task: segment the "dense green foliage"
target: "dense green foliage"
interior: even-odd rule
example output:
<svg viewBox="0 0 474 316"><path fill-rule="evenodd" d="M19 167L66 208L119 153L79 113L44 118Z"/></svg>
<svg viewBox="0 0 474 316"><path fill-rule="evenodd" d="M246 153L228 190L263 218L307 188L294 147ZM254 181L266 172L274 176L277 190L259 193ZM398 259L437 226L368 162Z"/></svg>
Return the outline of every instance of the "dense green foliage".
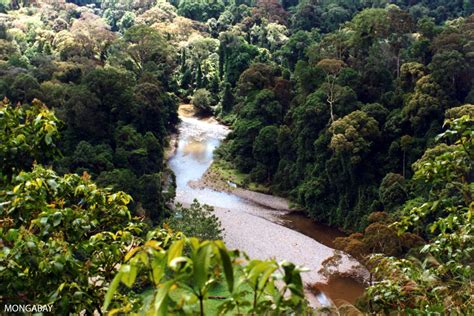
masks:
<svg viewBox="0 0 474 316"><path fill-rule="evenodd" d="M201 241L191 238L220 239L222 232L210 208L196 202L189 209L178 206L174 215L168 208L174 196L174 177L164 162L164 150L178 121L177 104L190 102L203 115L214 114L233 128L216 157L249 177L241 183L256 182L304 207L310 218L356 232L336 244L372 268L376 283L368 289L361 307L369 312L455 313L472 314L472 133L474 93L474 6L470 0L443 1L439 0L260 0L254 1L166 0L0 0L0 98L5 98L0 107L0 276L3 285L0 296L56 303L58 313L99 312L108 289L105 307L116 312L215 313L219 311L264 313L305 312L299 270L292 265L247 260L240 262L238 253L228 252L220 241ZM224 299L216 304L213 293L223 293ZM151 228L158 223L167 225L169 231ZM283 282L277 281L276 270L283 272Z"/></svg>
<svg viewBox="0 0 474 316"><path fill-rule="evenodd" d="M58 151L55 145L58 137L58 119L51 112L47 110L46 106L35 100L31 106L19 107L11 111L12 106L6 101L0 101L0 174L3 178L2 181L11 180L14 174L18 174L21 170L30 169L34 162L42 163L53 158Z"/></svg>
<svg viewBox="0 0 474 316"><path fill-rule="evenodd" d="M166 144L166 135L173 130L177 120L177 99L167 91L173 83L168 79L175 66L174 51L158 31L142 25L128 28L122 37L117 37L103 21L88 10L64 4L59 1L51 5L23 8L2 21L2 55L0 84L2 97L8 97L12 103L29 102L36 98L41 100L53 108L64 123L63 136L59 145L64 155L54 163L61 173L73 172L81 174L86 171L103 185L113 185L116 189L125 190L133 196L133 208L139 213L143 212L154 221L164 217L167 197L160 197L164 186L172 185L169 173L163 165L163 149Z"/></svg>
<svg viewBox="0 0 474 316"><path fill-rule="evenodd" d="M167 240L163 242L149 241L144 246L133 248L125 257L125 262L112 282L106 297L104 309L108 308L121 282L129 288L144 280L152 284L153 290L145 292L141 305L127 300L111 312L139 312L156 315L180 314L185 315L204 315L213 310L210 314L239 314L243 313L256 315L297 313L304 316L308 313L302 280L300 275L301 269L288 262L278 263L274 261L249 260L245 254L227 250L222 241L200 241L195 238L187 238L183 236L179 240L172 242ZM223 296L215 297L211 293L224 285ZM210 309L211 303L214 308Z"/></svg>
<svg viewBox="0 0 474 316"><path fill-rule="evenodd" d="M305 208L313 219L351 230L363 229L368 223L368 214L377 211L392 211L408 198L405 190L386 187L398 177L397 183L404 183L412 174L410 166L432 144L437 133L441 132L444 110L474 101L472 48L474 20L472 16L449 21L437 16L432 20L428 14L416 15L422 4L414 6L402 3L398 6L382 4L365 9L351 4L352 12L338 8L341 18L336 27L319 24L297 27L291 23L281 35L285 37L281 44L254 42L250 36L250 42L259 47L260 53L253 64L241 73L238 81L228 81L235 85L233 107L230 116L228 108L222 105L225 120L232 122L234 130L229 136L226 145L219 150L220 157L230 161L241 171L248 173L251 180L270 185L274 192L286 195ZM266 27L266 39L274 40L272 23L255 23L250 30ZM305 2L298 5L292 19L303 24L302 10L311 2ZM318 6L314 14L325 16L324 9ZM456 15L462 11L453 10L450 14ZM231 99L226 92L226 101ZM230 73L224 67L224 74ZM244 25L237 24L242 30Z"/></svg>
<svg viewBox="0 0 474 316"><path fill-rule="evenodd" d="M83 177L73 174L59 176L52 170L39 165L25 165L28 161L5 156L5 166L11 167L0 172L0 212L1 216L0 237L1 244L0 253L0 276L3 285L1 291L2 300L13 302L21 302L27 300L54 304L58 313L86 311L91 312L101 305L108 283L114 275L116 263L122 260L124 252L135 242L135 238L143 234L144 224L138 221L132 221L127 205L131 198L123 192L114 193L107 189L102 189L92 182L86 173ZM54 155L56 150L54 140L59 134L53 123L58 121L53 114L37 101L30 106L16 107L2 103L0 107L0 114L5 127L0 133L2 139L13 137L13 141L4 147L14 153L20 147L21 153L36 160L47 155ZM18 131L21 127L23 137L15 136L9 131ZM18 146L22 140L26 142L30 140L28 147Z"/></svg>
<svg viewBox="0 0 474 316"><path fill-rule="evenodd" d="M177 121L175 96L192 100L198 110L208 114L213 109L235 126L221 155L253 180L270 185L276 193L285 194L307 209L312 218L349 229L363 229L371 212L392 209L405 201L399 195L394 202L380 196L382 180L389 174L411 175L410 164L417 160L441 130L444 110L473 101L472 74L473 7L466 1L452 1L448 4L431 1L397 1L388 5L387 1L288 1L260 0L255 3L213 2L188 0L168 3L164 1L116 1L77 2L95 5L95 9L60 2L31 4L11 2L9 16L2 21L2 75L0 89L13 102L39 99L56 109L66 128L61 145L65 157L56 161L60 172L88 172L101 183L129 192L134 197L133 208L155 220L164 218L167 198L151 192L160 192L173 181L162 162L166 136Z"/></svg>
<svg viewBox="0 0 474 316"><path fill-rule="evenodd" d="M470 105L452 109L448 114L454 116L446 122L448 129L437 138L443 142L428 150L424 154L414 165L414 179L416 197L406 202L402 208L396 212L396 222L390 226L385 213L385 223L379 214L378 221L367 227L363 234L354 234L347 238L343 238L337 241L343 249L363 260L374 269L374 276L378 282L368 288L364 298L365 307L373 312L384 313L394 310L416 314L445 313L464 315L473 314L473 277L472 264L474 256L473 232L474 222L473 214L474 208L473 196L474 192L472 178L474 161L474 106ZM420 236L428 241L423 242ZM374 253L378 255L367 256Z"/></svg>
<svg viewBox="0 0 474 316"><path fill-rule="evenodd" d="M206 205L201 205L196 199L188 208L181 207L183 205L176 205L174 212L174 216L166 219L164 225L177 232L181 232L187 236L192 236L204 240L213 240L222 239L223 235L223 229L221 229L219 219L213 213L213 207ZM197 226L190 223L199 223Z"/></svg>
<svg viewBox="0 0 474 316"><path fill-rule="evenodd" d="M53 304L55 314L103 313L110 304L111 299L115 297L113 305L127 312L143 309L154 311L179 310L192 315L197 309L194 305L200 300L202 315L204 300L210 300L209 291L220 284L227 284L228 290L220 305L223 310L284 311L304 311L306 307L299 268L289 263L279 264L273 261L250 261L244 265L240 257L246 255L228 251L221 241L200 241L195 237L188 239L182 234L151 227L142 219L132 216L128 205L132 198L125 193L102 188L91 181L89 173L82 176L75 174L58 175L53 169L20 158L25 155L35 161L58 154L55 142L58 138L57 117L42 104L36 101L31 105L13 106L8 103L0 103L0 119L2 126L0 133L3 167L0 172L0 277L2 284L0 291L0 303L18 303ZM196 201L189 209L177 207L177 219L169 219L169 226L179 229L195 227L190 233L196 236L217 239L222 231L208 206L201 207ZM121 281L130 288L135 282L139 271L139 282L125 295L113 295ZM282 273L286 286L282 289L276 288L277 270ZM157 289L156 300L151 305L147 298L155 292L150 287ZM173 293L188 297L185 306ZM151 274L141 274L151 268Z"/></svg>

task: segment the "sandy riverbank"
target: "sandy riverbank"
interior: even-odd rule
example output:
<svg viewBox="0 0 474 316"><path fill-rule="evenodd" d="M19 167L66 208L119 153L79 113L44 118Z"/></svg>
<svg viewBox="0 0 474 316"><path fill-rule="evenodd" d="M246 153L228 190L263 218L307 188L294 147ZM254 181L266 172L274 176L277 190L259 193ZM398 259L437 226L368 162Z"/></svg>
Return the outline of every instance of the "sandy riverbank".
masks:
<svg viewBox="0 0 474 316"><path fill-rule="evenodd" d="M259 194L259 198L264 198L264 204L272 205L275 209L269 209L253 203L249 203L244 207L230 204L226 207L214 207L215 214L219 219L224 229L224 240L228 248L241 250L247 253L251 258L262 259L275 259L279 261L290 261L309 270L301 275L307 288L316 283L328 283L330 275L336 273L344 275L349 275L356 279L367 279L366 271L357 261L344 254L340 254L340 263L336 266L329 266L324 270L324 264L338 252L298 232L278 224L278 215L287 212L288 204L283 208L281 204L283 199L267 195L263 197ZM306 290L306 297L314 308L325 306L327 297L316 297L312 291ZM178 193L177 200L185 205L190 203L188 194L182 195ZM254 192L239 190L241 194L255 198Z"/></svg>
<svg viewBox="0 0 474 316"><path fill-rule="evenodd" d="M328 281L328 273L321 272L327 262L337 254L334 250L299 232L282 225L281 215L287 213L290 208L287 200L282 198L232 187L228 182L220 178L218 172L213 172L211 166L213 159L213 152L229 132L228 128L220 124L213 118L202 119L193 116L192 108L188 105L182 105L179 112L182 120L179 129L178 144L169 162L171 169L175 172L177 181L176 201L184 205L189 205L195 199L214 207L216 215L220 220L225 233L224 240L229 248L237 248L245 252L252 258L266 259L273 258L279 261L286 260L310 269L302 275L304 283L311 284ZM363 276L365 271L356 260L345 254L341 254L338 267L332 266L328 270L348 275Z"/></svg>
<svg viewBox="0 0 474 316"><path fill-rule="evenodd" d="M296 231L280 225L279 215L286 213L290 208L287 201L282 198L241 189L235 189L231 192L246 202L236 204L230 203L225 207L214 207L215 213L219 218L225 231L224 240L229 248L237 248L243 250L251 257L263 259L272 258L290 261L296 264L307 267L310 271L304 273L304 281L308 284L327 281L327 274L319 272L323 267L323 262L334 255L336 251ZM353 275L358 278L364 278L365 272L358 262L346 254L342 254L340 264L337 268L338 273ZM192 202L189 194L178 192L176 200L181 203L188 204ZM337 270L333 266L331 270Z"/></svg>

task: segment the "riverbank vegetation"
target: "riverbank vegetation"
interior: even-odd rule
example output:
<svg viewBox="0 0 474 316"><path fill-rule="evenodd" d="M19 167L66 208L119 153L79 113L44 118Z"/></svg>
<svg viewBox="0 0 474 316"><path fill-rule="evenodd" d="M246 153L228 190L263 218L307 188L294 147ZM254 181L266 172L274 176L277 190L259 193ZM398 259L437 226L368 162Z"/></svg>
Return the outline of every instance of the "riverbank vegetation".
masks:
<svg viewBox="0 0 474 316"><path fill-rule="evenodd" d="M244 188L253 191L266 194L270 193L270 187L264 184L252 181L249 179L248 175L238 170L229 162L222 159L218 159L213 162L200 181L199 181L203 186L212 187L220 191L231 191L235 187Z"/></svg>
<svg viewBox="0 0 474 316"><path fill-rule="evenodd" d="M290 311L306 314L307 310L299 268L290 263L278 263L274 261L251 260L243 253L228 250L219 238L221 231L210 209L195 202L189 209L178 206L179 217L169 220L164 229L150 226L148 221L133 215L129 207L131 195L98 186L88 173L59 175L47 164L58 153L57 146L59 137L58 120L46 106L38 101L32 103L14 106L7 102L0 103L0 157L1 161L0 178L0 277L2 281L0 300L1 304L53 304L55 314L131 313L140 312L164 315L171 313L202 314L206 311L220 312L279 313ZM179 231L173 231L171 227L189 232L194 236L210 239L201 241L195 237L189 238ZM189 221L193 221L195 229L190 229Z"/></svg>
<svg viewBox="0 0 474 316"><path fill-rule="evenodd" d="M370 313L406 312L420 314L455 312L462 315L472 313L473 140L474 8L471 1L271 0L244 1L150 0L0 1L0 97L5 99L0 105L0 268L2 300L53 302L58 313L103 311L120 306L125 313L138 311L203 313L214 286L227 287L222 311L276 312L304 310L298 269L290 264L244 260L217 241L199 241L193 238L217 239L222 236L217 220L197 204L171 212L176 182L164 159L164 149L178 122L178 102L190 103L203 115L213 114L233 129L216 154L218 172L242 186L249 185L288 197L313 219L354 233L336 243L370 268L375 283L367 289L359 308ZM285 288L275 286L277 270L283 275Z"/></svg>

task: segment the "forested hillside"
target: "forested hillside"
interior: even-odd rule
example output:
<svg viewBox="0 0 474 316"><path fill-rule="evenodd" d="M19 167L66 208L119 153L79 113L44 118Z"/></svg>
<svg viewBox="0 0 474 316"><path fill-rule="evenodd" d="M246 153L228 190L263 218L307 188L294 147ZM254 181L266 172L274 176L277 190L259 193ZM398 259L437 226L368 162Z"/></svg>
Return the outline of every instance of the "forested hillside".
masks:
<svg viewBox="0 0 474 316"><path fill-rule="evenodd" d="M54 303L58 313L100 312L201 313L310 313L304 300L300 269L292 264L253 260L242 262L240 253L228 251L220 241L199 241L193 237L219 239L222 232L207 208L194 203L189 209L178 207L180 218L170 217L175 187L174 175L167 166L164 153L179 121L177 110L180 103L192 103L198 115L214 116L233 130L214 155L219 166L244 178L240 185L257 184L274 194L287 197L312 219L353 233L337 241L338 247L354 256L369 268L376 283L370 285L358 307L365 312L472 313L473 216L474 26L474 3L470 0L83 0L0 0L0 99L0 238L0 298ZM224 304L209 303L209 297L224 294ZM276 272L280 272L286 286L279 287ZM185 231L189 238L172 229Z"/></svg>
<svg viewBox="0 0 474 316"><path fill-rule="evenodd" d="M366 217L371 211L393 210L407 198L405 180L411 176L411 164L417 160L441 130L445 109L473 101L472 80L474 21L469 15L473 9L469 1L428 1L387 3L383 1L306 1L299 3L266 0L246 3L183 1L176 3L149 1L77 1L78 6L61 1L15 2L2 7L16 9L2 16L2 66L1 93L13 102L29 102L35 97L54 108L66 126L62 143L64 157L57 162L59 170L77 172L87 171L100 182L130 192L135 198L136 207L145 209L154 218L162 217L164 200L158 197L163 185L169 183L162 162L165 138L176 122L177 97L184 99L195 96L194 103L201 111L210 113L212 107L236 129L220 154L255 181L270 184L276 193L285 194L306 208L314 219L350 229L361 229L367 222Z"/></svg>
<svg viewBox="0 0 474 316"><path fill-rule="evenodd" d="M412 176L411 166L433 142L435 136L441 131L445 110L462 104L474 102L472 89L474 24L472 17L454 19L444 23L450 14L467 14L460 2L457 9L425 7L421 4L365 8L350 5L350 11L332 1L327 1L327 7L320 4L300 3L285 20L274 21L268 16L269 23L254 21L255 15L243 20L238 27L249 30L248 42L263 48L266 55L258 54L237 81L232 77L233 64L228 58L224 48L224 89L223 114L227 114L230 102L234 104L230 115L224 116L233 122L234 130L220 154L240 170L249 174L251 180L271 185L274 192L286 194L308 210L310 216L320 221L350 229L359 229L367 225L367 215L375 211L393 211L409 198L410 190L406 181ZM235 87L233 96L227 92L227 83ZM446 10L443 19L438 14L441 9ZM419 16L422 7L425 13ZM335 24L325 25L331 20Z"/></svg>
<svg viewBox="0 0 474 316"><path fill-rule="evenodd" d="M21 8L1 17L1 32L2 57L0 87L0 94L13 102L31 102L35 97L53 108L62 122L63 136L59 145L64 155L54 163L60 172L73 172L81 174L85 170L102 185L113 185L116 189L128 192L134 197L134 208L152 219L157 220L164 217L166 197L161 194L165 187L172 184L172 177L166 173L163 163L163 149L166 144L166 135L173 131L177 120L177 99L170 91L173 84L172 75L176 68L175 50L158 31L145 25L136 26L124 34L115 33L107 22L90 9L59 1L41 1L30 6L17 4Z"/></svg>

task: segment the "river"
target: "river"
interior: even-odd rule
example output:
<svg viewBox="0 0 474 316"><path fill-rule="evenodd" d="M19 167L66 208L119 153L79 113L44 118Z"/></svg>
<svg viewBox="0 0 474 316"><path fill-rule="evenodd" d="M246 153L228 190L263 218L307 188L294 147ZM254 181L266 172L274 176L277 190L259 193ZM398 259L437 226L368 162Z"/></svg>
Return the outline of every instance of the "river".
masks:
<svg viewBox="0 0 474 316"><path fill-rule="evenodd" d="M224 240L229 248L237 248L246 252L250 257L263 259L274 258L278 260L287 260L311 269L302 275L305 284L326 283L317 297L319 305L328 305L331 300L342 299L352 302L363 292L363 286L351 278L337 276L329 278L318 272L321 268L324 260L334 255L333 242L335 237L342 236L341 232L323 225L317 224L300 214L289 213L288 201L274 196L242 191L247 194L237 194L217 191L207 188L200 189L191 187L189 183L200 179L213 161L213 152L230 131L227 127L219 123L213 118L204 119L195 117L188 107L182 106L179 112L181 120L176 149L169 161L169 165L176 176L176 202L187 205L197 198L199 202L213 206L224 228ZM344 254L336 271L348 274L361 271L360 265L353 259Z"/></svg>

